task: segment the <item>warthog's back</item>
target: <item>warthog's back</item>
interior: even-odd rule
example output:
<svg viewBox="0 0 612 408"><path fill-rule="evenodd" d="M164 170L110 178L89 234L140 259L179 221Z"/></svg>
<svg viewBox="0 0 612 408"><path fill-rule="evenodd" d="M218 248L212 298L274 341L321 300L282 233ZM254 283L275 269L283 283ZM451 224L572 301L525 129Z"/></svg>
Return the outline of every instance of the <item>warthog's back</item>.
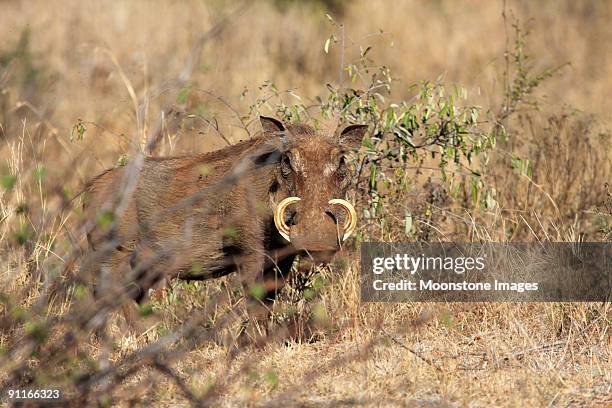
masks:
<svg viewBox="0 0 612 408"><path fill-rule="evenodd" d="M260 168L256 173L247 166L243 173L234 173L265 140L260 138L240 143L219 151L191 156L162 158L145 158L139 171L133 166L129 165L108 170L91 181L86 190L87 196L86 214L92 219L100 219L100 214L115 211L116 223L115 238L119 243L118 248L130 251L136 248L150 253L171 255L182 258L183 264L178 272L182 271L194 260L212 274L224 267L216 262L223 257L237 234L241 235L241 245L248 245L249 241L262 240L258 233L247 225L254 221L249 219L248 201L244 197L252 197L254 202L264 199L266 191L260 191L268 182L259 183L257 179L264 179L270 171ZM109 238L109 228L98 223L87 233L90 243L94 249Z"/></svg>

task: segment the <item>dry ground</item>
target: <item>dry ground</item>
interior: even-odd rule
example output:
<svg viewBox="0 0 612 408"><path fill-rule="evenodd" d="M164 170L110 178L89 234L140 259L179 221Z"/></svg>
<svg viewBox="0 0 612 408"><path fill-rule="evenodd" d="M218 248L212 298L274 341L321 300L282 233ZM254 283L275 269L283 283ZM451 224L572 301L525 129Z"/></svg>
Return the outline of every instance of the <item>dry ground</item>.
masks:
<svg viewBox="0 0 612 408"><path fill-rule="evenodd" d="M360 304L357 269L355 264L343 274L334 276L323 272L331 281L322 298L332 329L319 341L312 343L269 344L262 349L243 353L228 365L227 348L213 344L200 347L182 358L175 366L197 392L204 392L216 381L227 381L219 406L261 405L266 406L424 406L440 407L465 406L608 406L612 401L610 360L609 305L593 304L527 304L505 303L446 304ZM153 374L151 378L155 385L151 390L141 390L151 402L185 404L179 390Z"/></svg>

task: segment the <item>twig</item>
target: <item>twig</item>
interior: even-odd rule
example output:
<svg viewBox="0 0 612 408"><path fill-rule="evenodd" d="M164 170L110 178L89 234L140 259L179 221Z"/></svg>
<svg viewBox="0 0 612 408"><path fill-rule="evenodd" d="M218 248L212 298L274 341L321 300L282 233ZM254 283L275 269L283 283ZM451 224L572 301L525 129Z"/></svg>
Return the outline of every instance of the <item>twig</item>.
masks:
<svg viewBox="0 0 612 408"><path fill-rule="evenodd" d="M432 360L425 357L420 354L413 349L409 347L403 342L399 340L387 332L386 330L382 329L382 332L390 339L401 347L408 351L424 362L431 366L435 369L440 372L444 371L443 370L435 364Z"/></svg>
<svg viewBox="0 0 612 408"><path fill-rule="evenodd" d="M568 343L569 339L560 340L552 343L545 344L543 345L522 350L506 355L503 359L507 360L535 352L538 352L558 347Z"/></svg>

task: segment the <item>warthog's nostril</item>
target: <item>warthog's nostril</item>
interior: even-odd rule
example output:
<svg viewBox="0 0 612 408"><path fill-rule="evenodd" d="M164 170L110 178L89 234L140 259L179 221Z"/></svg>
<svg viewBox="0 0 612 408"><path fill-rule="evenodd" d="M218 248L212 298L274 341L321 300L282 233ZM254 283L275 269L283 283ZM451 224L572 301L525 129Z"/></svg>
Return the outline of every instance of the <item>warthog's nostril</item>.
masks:
<svg viewBox="0 0 612 408"><path fill-rule="evenodd" d="M296 225L298 220L297 212L295 211L286 210L284 220L285 220L285 224L288 226Z"/></svg>
<svg viewBox="0 0 612 408"><path fill-rule="evenodd" d="M335 224L338 224L338 220L335 214L332 212L328 210L329 211L325 211L325 214L331 218Z"/></svg>

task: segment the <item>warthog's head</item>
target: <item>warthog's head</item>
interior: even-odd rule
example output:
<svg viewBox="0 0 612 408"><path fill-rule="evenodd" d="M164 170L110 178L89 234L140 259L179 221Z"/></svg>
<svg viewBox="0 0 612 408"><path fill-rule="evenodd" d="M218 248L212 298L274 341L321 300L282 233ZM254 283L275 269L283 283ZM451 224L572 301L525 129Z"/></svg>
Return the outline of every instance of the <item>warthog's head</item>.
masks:
<svg viewBox="0 0 612 408"><path fill-rule="evenodd" d="M276 167L276 181L272 189L275 225L280 235L297 249L312 252L325 252L337 250L345 239L349 237L356 227L357 215L352 205L344 199L351 180L351 175L347 164L346 153L360 147L367 125L352 125L347 127L336 136L326 136L318 134L313 128L305 125L285 125L276 119L261 117L265 134L278 134L281 142L280 158Z"/></svg>

